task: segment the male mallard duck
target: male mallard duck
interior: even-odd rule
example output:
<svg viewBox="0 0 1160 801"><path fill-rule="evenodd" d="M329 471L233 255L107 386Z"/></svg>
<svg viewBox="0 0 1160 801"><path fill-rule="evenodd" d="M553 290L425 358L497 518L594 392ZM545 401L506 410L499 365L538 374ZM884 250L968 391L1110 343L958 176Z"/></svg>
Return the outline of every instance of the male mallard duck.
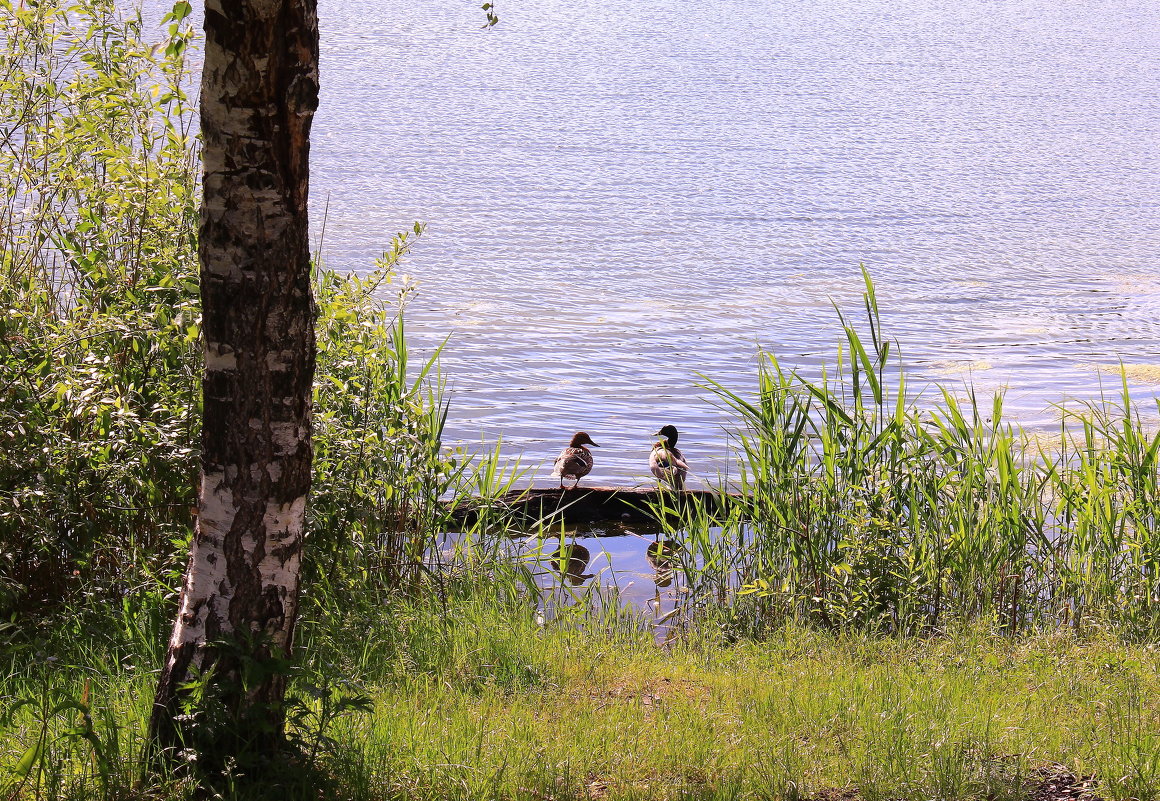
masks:
<svg viewBox="0 0 1160 801"><path fill-rule="evenodd" d="M581 431L574 435L568 447L563 450L554 463L553 476L560 476L560 486L564 487L564 478L575 478L573 489L578 485L579 480L590 472L593 466L593 455L584 445L599 447L589 436L586 432Z"/></svg>
<svg viewBox="0 0 1160 801"><path fill-rule="evenodd" d="M662 436L665 440L654 444L650 458L650 471L657 479L668 484L674 489L681 490L688 472L688 466L676 445L678 437L677 429L672 425L665 425L653 436Z"/></svg>

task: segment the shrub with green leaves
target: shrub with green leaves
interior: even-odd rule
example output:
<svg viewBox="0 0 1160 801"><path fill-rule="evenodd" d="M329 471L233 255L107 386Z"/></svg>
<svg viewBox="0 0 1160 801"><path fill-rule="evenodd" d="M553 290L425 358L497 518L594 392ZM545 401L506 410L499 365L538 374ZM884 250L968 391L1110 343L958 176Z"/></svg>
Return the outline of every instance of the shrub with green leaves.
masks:
<svg viewBox="0 0 1160 801"><path fill-rule="evenodd" d="M85 592L108 598L145 589L150 597L162 597L176 585L192 527L198 472L201 354L197 246L200 171L186 57L193 40L188 2L178 2L164 20L160 41L152 43L139 15L122 17L111 0L22 4L0 1L0 291L0 620ZM392 585L413 574L444 510L439 501L461 476L462 465L443 453L440 440L445 413L435 369L436 353L412 376L401 316L413 285L389 298L394 269L421 231L397 235L369 276L316 271L318 363L315 392L316 458L308 566L332 567L342 549L356 578Z"/></svg>
<svg viewBox="0 0 1160 801"><path fill-rule="evenodd" d="M189 524L196 465L198 344L196 151L187 86L188 4L180 3L166 20L168 34L155 46L144 39L140 16L121 17L110 0L84 0L78 3L13 3L0 1L2 70L0 74L0 453L0 573L4 578L0 609L63 596L75 582L74 573L114 577L134 562L172 553L171 539L183 537Z"/></svg>
<svg viewBox="0 0 1160 801"><path fill-rule="evenodd" d="M315 414L314 478L310 508L310 567L333 568L345 559L356 585L366 580L387 587L410 585L418 577L424 552L450 519L443 498L461 485L467 463L461 455L445 453L441 443L447 411L436 366L439 348L411 374L411 360L406 341L403 310L416 287L397 278L394 268L423 229L417 222L411 232L398 233L371 273L361 276L320 271L315 290L320 315L316 327L319 354L314 400ZM397 301L390 305L381 298L393 288Z"/></svg>

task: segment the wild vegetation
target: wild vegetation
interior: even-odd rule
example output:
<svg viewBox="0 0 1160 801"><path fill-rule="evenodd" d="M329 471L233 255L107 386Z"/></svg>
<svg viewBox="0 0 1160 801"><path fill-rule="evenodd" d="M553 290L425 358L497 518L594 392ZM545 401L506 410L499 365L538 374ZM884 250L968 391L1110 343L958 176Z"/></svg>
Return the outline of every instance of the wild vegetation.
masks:
<svg viewBox="0 0 1160 801"><path fill-rule="evenodd" d="M833 371L813 381L782 367L772 354L762 356L755 399L743 397L711 382L710 386L739 419L740 499L728 520L682 519L671 533L687 542L685 562L695 584L712 585L717 597L738 592L753 599L745 608L750 625L775 626L787 621L906 634L934 633L953 623L982 622L1004 632L1070 626L1077 631L1105 630L1151 642L1160 634L1160 432L1133 402L1125 375L1119 393L1099 402L1060 407L1056 436L1031 435L1003 419L1003 395L980 399L969 385L960 393L938 387L912 392L896 346L883 333L873 286L867 274L865 297L868 338L839 313L846 338Z"/></svg>
<svg viewBox="0 0 1160 801"><path fill-rule="evenodd" d="M299 646L287 716L298 769L260 789L242 781L261 754L235 753L223 784L197 789L186 774L161 787L139 786L142 742L190 534L197 465L200 354L196 256L197 148L191 126L189 5L176 3L156 44L137 17L120 15L112 1L0 3L0 454L0 797L16 799L242 796L367 798L750 798L979 799L1100 796L1145 801L1160 798L1160 655L1157 651L1157 438L1125 392L1106 403L1062 412L1059 437L1033 439L1002 420L1002 398L915 395L885 333L867 280L868 340L847 320L835 372L809 381L765 356L752 399L708 382L737 416L741 479L722 520L679 507L666 532L689 590L676 636L662 649L631 611L587 592L545 619L530 565L508 556L504 509L488 506L449 553L435 546L457 503L502 493L514 481L492 453L479 458L443 448L444 403L435 355L417 365L408 352L402 310L413 289L393 275L422 226L400 233L368 276L341 276L318 266L315 472ZM188 711L217 726L209 701Z"/></svg>

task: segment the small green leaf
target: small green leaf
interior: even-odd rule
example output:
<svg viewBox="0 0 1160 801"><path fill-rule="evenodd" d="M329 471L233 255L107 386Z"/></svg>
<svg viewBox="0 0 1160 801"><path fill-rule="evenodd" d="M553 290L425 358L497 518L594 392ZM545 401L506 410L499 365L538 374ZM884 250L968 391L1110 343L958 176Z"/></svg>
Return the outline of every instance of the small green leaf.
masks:
<svg viewBox="0 0 1160 801"><path fill-rule="evenodd" d="M26 778L30 773L32 768L40 758L43 750L43 741L39 740L37 743L25 751L21 758L12 769L12 773L19 778Z"/></svg>

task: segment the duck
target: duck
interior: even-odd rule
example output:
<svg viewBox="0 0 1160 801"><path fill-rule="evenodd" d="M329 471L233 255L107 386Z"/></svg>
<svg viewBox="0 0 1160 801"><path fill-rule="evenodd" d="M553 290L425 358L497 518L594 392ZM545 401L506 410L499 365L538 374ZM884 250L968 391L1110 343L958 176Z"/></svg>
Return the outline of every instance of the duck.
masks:
<svg viewBox="0 0 1160 801"><path fill-rule="evenodd" d="M590 472L593 466L593 455L585 446L599 447L586 432L580 431L573 436L568 446L560 454L554 463L553 476L560 476L560 487L563 488L565 478L571 478L575 480L572 489L578 487L579 480Z"/></svg>
<svg viewBox="0 0 1160 801"><path fill-rule="evenodd" d="M678 431L674 425L665 425L653 436L660 436L665 439L654 444L650 457L650 472L660 481L666 483L674 489L681 490L688 472L688 465L681 452L676 446L678 438Z"/></svg>

